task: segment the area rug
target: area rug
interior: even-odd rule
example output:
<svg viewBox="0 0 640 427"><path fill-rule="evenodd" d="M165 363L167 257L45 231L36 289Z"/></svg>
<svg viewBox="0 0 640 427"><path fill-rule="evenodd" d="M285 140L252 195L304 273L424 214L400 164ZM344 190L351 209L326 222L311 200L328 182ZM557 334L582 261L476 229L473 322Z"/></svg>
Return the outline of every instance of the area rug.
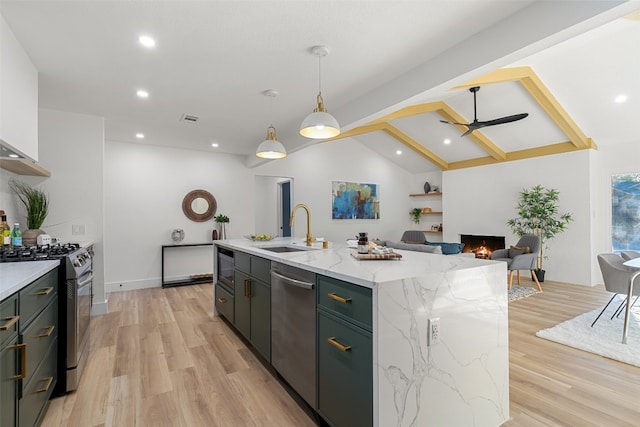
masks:
<svg viewBox="0 0 640 427"><path fill-rule="evenodd" d="M609 358L640 367L640 302L632 306L627 344L621 344L624 320L624 311L617 317L611 318L621 302L621 298L617 297L608 307L593 328L590 326L602 308L593 310L561 323L551 328L539 331L535 334L539 337Z"/></svg>
<svg viewBox="0 0 640 427"><path fill-rule="evenodd" d="M515 301L541 292L536 288L525 286L513 285L511 289L508 292L508 301L510 302Z"/></svg>

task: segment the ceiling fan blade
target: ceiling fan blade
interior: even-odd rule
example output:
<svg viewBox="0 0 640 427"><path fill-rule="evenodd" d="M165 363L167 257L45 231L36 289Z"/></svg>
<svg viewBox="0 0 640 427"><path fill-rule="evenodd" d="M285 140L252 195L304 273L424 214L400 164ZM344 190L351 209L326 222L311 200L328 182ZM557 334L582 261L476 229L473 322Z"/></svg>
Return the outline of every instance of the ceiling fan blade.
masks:
<svg viewBox="0 0 640 427"><path fill-rule="evenodd" d="M487 121L478 122L479 126L477 127L482 127L498 125L517 121L521 120L527 117L529 113L523 113L519 114L513 115Z"/></svg>
<svg viewBox="0 0 640 427"><path fill-rule="evenodd" d="M464 123L455 122L443 120L440 120L441 123L456 125L468 126L468 124Z"/></svg>

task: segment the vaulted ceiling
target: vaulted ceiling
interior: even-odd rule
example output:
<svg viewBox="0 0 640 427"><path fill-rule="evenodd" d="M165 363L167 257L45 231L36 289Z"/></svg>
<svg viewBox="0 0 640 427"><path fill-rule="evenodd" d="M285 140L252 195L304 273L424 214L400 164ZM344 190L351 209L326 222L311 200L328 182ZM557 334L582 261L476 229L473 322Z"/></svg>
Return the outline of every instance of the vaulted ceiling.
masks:
<svg viewBox="0 0 640 427"><path fill-rule="evenodd" d="M279 138L290 153L314 143L298 135L299 122L313 109L318 86L318 61L308 52L311 46L326 43L332 50L322 61L322 88L326 106L343 125L342 141L356 140L410 171L447 170L637 140L633 124L640 107L640 58L636 51L640 34L640 20L626 18L640 6L626 1L567 2L563 1L367 1L173 1L159 2L137 1L0 1L0 12L40 72L40 107L105 117L106 140L245 155L248 165L256 164L255 151L271 122L276 126ZM464 128L441 123L441 119L465 122L473 121L473 98L468 87L481 86L476 98L479 121L525 112L530 115L522 121L482 129L462 138ZM140 33L155 36L157 47L147 51L136 42ZM262 92L274 88L281 93L272 103ZM614 104L613 97L624 92L628 97L626 104ZM148 99L139 99L134 94L140 87L151 93ZM180 120L185 113L200 117L196 123ZM135 138L136 133L145 133L143 140Z"/></svg>

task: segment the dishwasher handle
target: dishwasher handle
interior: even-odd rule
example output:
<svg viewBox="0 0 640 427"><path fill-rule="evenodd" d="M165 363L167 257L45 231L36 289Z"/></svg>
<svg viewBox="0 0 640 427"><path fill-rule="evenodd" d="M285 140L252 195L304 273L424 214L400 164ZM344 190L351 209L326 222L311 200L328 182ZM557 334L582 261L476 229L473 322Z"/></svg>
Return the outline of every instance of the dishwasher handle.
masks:
<svg viewBox="0 0 640 427"><path fill-rule="evenodd" d="M309 290L313 290L315 286L314 283L306 282L307 281L302 281L285 276L274 271L271 271L271 275L287 284L305 289Z"/></svg>

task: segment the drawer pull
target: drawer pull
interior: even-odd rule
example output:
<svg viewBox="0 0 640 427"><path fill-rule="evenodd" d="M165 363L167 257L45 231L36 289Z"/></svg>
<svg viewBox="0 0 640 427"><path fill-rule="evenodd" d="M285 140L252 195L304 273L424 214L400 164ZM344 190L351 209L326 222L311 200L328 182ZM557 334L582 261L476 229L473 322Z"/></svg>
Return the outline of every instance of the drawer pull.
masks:
<svg viewBox="0 0 640 427"><path fill-rule="evenodd" d="M334 293L328 293L327 296L332 299L339 302L347 304L351 304L352 300L352 298L345 298L338 295Z"/></svg>
<svg viewBox="0 0 640 427"><path fill-rule="evenodd" d="M228 299L224 298L221 297L217 299L219 303L223 304L227 302L227 300Z"/></svg>
<svg viewBox="0 0 640 427"><path fill-rule="evenodd" d="M19 315L15 316L9 317L3 319L7 321L4 325L0 325L0 331L5 331L11 328L19 319Z"/></svg>
<svg viewBox="0 0 640 427"><path fill-rule="evenodd" d="M251 298L251 280L249 279L245 279L244 282L244 296L248 298Z"/></svg>
<svg viewBox="0 0 640 427"><path fill-rule="evenodd" d="M44 333L37 336L40 338L49 337L53 332L55 328L55 326L51 325L53 326L48 326L44 328L47 331Z"/></svg>
<svg viewBox="0 0 640 427"><path fill-rule="evenodd" d="M35 393L40 393L47 392L53 381L54 377L52 376L44 378L40 381L46 381L46 385L43 387L39 389L35 390Z"/></svg>
<svg viewBox="0 0 640 427"><path fill-rule="evenodd" d="M346 346L338 342L335 338L336 337L331 337L327 339L327 342L338 349L343 352L350 352L352 348L351 346Z"/></svg>
<svg viewBox="0 0 640 427"><path fill-rule="evenodd" d="M12 346L8 347L10 348L17 349L17 350L21 350L21 374L11 377L11 379L16 380L24 379L26 376L26 344L17 344Z"/></svg>
<svg viewBox="0 0 640 427"><path fill-rule="evenodd" d="M44 296L50 294L54 289L54 287L46 287L32 295L39 296Z"/></svg>

